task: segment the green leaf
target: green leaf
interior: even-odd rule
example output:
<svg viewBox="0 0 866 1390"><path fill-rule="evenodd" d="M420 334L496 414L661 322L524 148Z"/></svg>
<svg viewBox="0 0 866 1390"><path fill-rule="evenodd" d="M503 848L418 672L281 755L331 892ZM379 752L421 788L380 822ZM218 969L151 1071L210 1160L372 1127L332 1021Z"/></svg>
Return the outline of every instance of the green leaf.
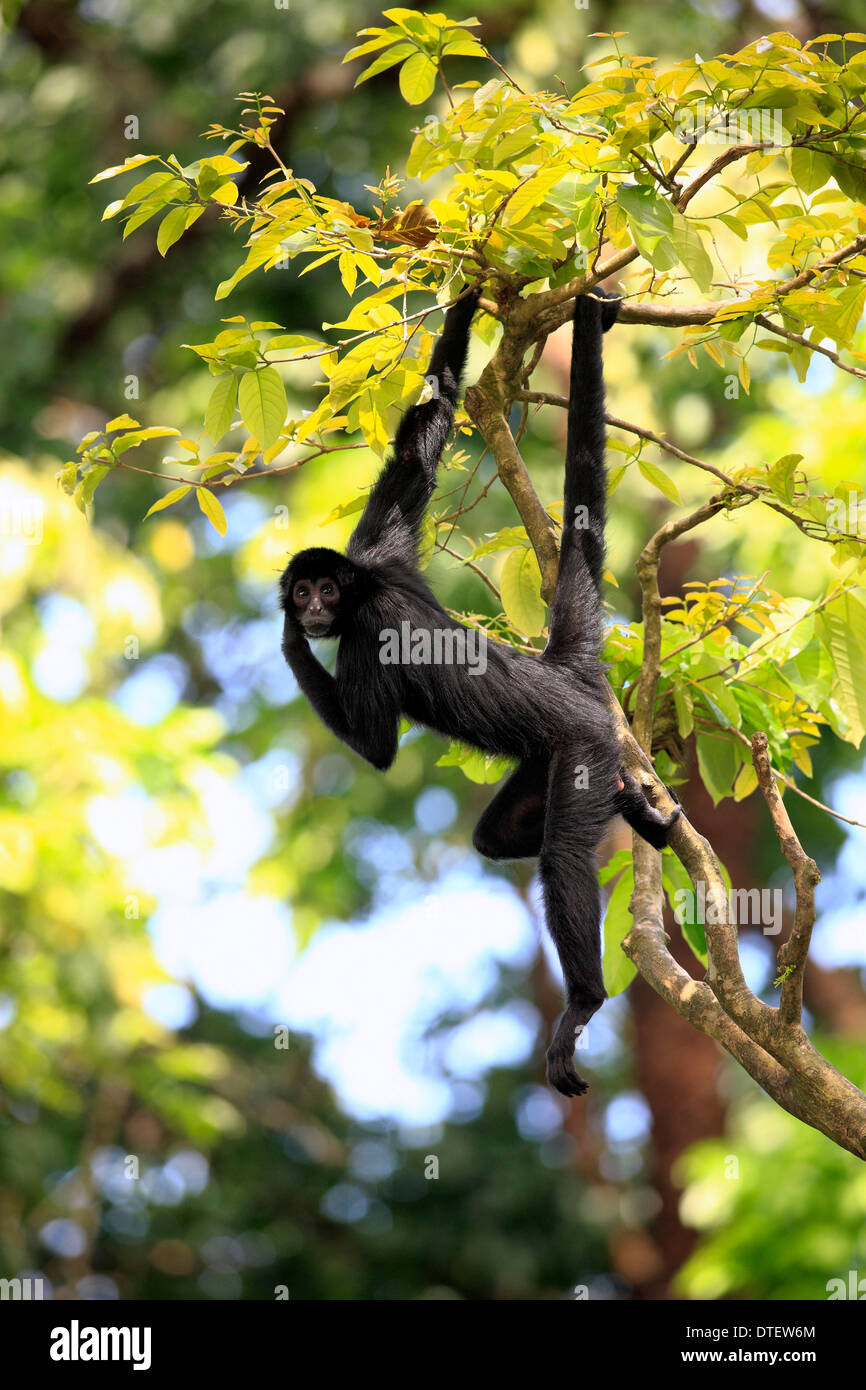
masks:
<svg viewBox="0 0 866 1390"><path fill-rule="evenodd" d="M531 214L537 217L540 204L544 202L547 192L562 180L562 165L557 165L551 168L540 170L529 178L509 200L503 212L501 220L503 226L513 226ZM534 226L527 230L541 230Z"/></svg>
<svg viewBox="0 0 866 1390"><path fill-rule="evenodd" d="M702 681L701 688L704 697L711 700L715 717L723 728L739 728L741 723L741 716L736 697L732 689L726 685L721 675Z"/></svg>
<svg viewBox="0 0 866 1390"><path fill-rule="evenodd" d="M215 495L205 488L199 487L196 491L198 503L201 510L221 536L225 536L227 524L223 507Z"/></svg>
<svg viewBox="0 0 866 1390"><path fill-rule="evenodd" d="M172 190L187 192L186 185L168 170L161 170L148 176L134 185L127 193L122 201L122 206L127 207L149 201L159 202L169 200ZM162 197L156 197L158 192L162 192Z"/></svg>
<svg viewBox="0 0 866 1390"><path fill-rule="evenodd" d="M145 201L126 223L123 232L123 240L158 213L164 205L161 201L156 199Z"/></svg>
<svg viewBox="0 0 866 1390"><path fill-rule="evenodd" d="M238 390L238 381L233 372L218 378L207 406L204 419L205 429L209 438L216 444L229 429L233 418Z"/></svg>
<svg viewBox="0 0 866 1390"><path fill-rule="evenodd" d="M508 555L503 568L500 583L500 590L504 611L510 622L520 631L530 636L539 635L543 629L546 613L545 605L540 596L541 577L534 551L526 548L516 548Z"/></svg>
<svg viewBox="0 0 866 1390"><path fill-rule="evenodd" d="M376 393L368 389L362 393L358 403L358 422L367 443L380 457L386 452L390 438L386 418L379 407L380 403L377 399Z"/></svg>
<svg viewBox="0 0 866 1390"><path fill-rule="evenodd" d="M700 290L705 293L711 288L714 270L712 261L705 247L698 231L689 220L674 210L671 240L680 261Z"/></svg>
<svg viewBox="0 0 866 1390"><path fill-rule="evenodd" d="M851 343L860 320L866 295L866 285L861 281L855 280L842 289L835 297L837 306L836 312L827 316L825 323L826 329L835 340L838 347L845 346Z"/></svg>
<svg viewBox="0 0 866 1390"><path fill-rule="evenodd" d="M357 78L355 83L356 87L374 76L396 64L417 51L414 44L404 40L390 48L373 61Z"/></svg>
<svg viewBox="0 0 866 1390"><path fill-rule="evenodd" d="M721 213L717 215L718 219L743 241L748 240L748 234L747 230L739 219L735 215Z"/></svg>
<svg viewBox="0 0 866 1390"><path fill-rule="evenodd" d="M158 438L180 437L180 431L171 427L156 426L137 430L117 436L111 443L111 450L115 456L135 447L148 440Z"/></svg>
<svg viewBox="0 0 866 1390"><path fill-rule="evenodd" d="M699 767L702 782L709 792L715 804L732 795L732 788L742 760L738 749L732 740L698 734L696 739Z"/></svg>
<svg viewBox="0 0 866 1390"><path fill-rule="evenodd" d="M777 460L768 471L768 483L774 494L789 504L794 503L794 475L797 465L804 459L802 454L788 454Z"/></svg>
<svg viewBox="0 0 866 1390"><path fill-rule="evenodd" d="M510 768L511 764L507 759L493 755L488 755L452 740L447 751L438 760L435 766L458 766L466 778L476 784L488 784L498 782Z"/></svg>
<svg viewBox="0 0 866 1390"><path fill-rule="evenodd" d="M794 656L788 659L781 668L782 675L789 681L793 688L804 696L815 706L827 697L832 688L834 677L832 660L826 646L816 637Z"/></svg>
<svg viewBox="0 0 866 1390"><path fill-rule="evenodd" d="M609 497L613 495L627 470L627 465L619 465L609 471L607 479L607 496Z"/></svg>
<svg viewBox="0 0 866 1390"><path fill-rule="evenodd" d="M636 974L636 967L622 950L621 943L633 926L633 919L629 911L629 903L634 890L634 880L633 867L625 870L615 886L608 902L603 927L603 972L605 989L610 997L624 991Z"/></svg>
<svg viewBox="0 0 866 1390"><path fill-rule="evenodd" d="M858 748L866 732L866 608L861 600L849 593L834 601L819 616L819 622L834 665L833 696L844 717L846 727L833 726L841 737Z"/></svg>
<svg viewBox="0 0 866 1390"><path fill-rule="evenodd" d="M678 724L678 732L682 738L688 738L694 730L693 709L693 701L690 693L684 686L674 686L673 695Z"/></svg>
<svg viewBox="0 0 866 1390"><path fill-rule="evenodd" d="M650 188L642 185L621 185L617 190L616 199L625 212L635 241L644 257L658 270L671 270L678 264L678 258L672 244L673 224L673 212L670 206Z"/></svg>
<svg viewBox="0 0 866 1390"><path fill-rule="evenodd" d="M291 334L277 334L272 337L266 345L265 351L287 351L300 350L305 351L316 350L320 351L328 346L322 341L301 335Z"/></svg>
<svg viewBox="0 0 866 1390"><path fill-rule="evenodd" d="M357 267L354 256L348 252L342 252L339 258L339 269L343 285L350 296L354 295L357 279Z"/></svg>
<svg viewBox="0 0 866 1390"><path fill-rule="evenodd" d="M421 104L429 98L434 89L438 70L436 65L424 52L416 51L403 65L400 72L399 85L404 99L411 105Z"/></svg>
<svg viewBox="0 0 866 1390"><path fill-rule="evenodd" d="M525 547L528 543L527 533L524 527L518 526L504 528L477 545L468 558L474 560L496 552L503 549L509 549L515 546Z"/></svg>
<svg viewBox="0 0 866 1390"><path fill-rule="evenodd" d="M796 185L807 194L811 194L822 188L832 176L831 166L822 154L809 148L791 148L790 155L791 174Z"/></svg>
<svg viewBox="0 0 866 1390"><path fill-rule="evenodd" d="M698 918L697 899L693 886L686 870L671 851L665 851L662 860L662 882L672 912L675 916L683 936L697 958L705 968L708 963L707 949L704 928Z"/></svg>
<svg viewBox="0 0 866 1390"><path fill-rule="evenodd" d="M832 175L840 189L856 203L866 202L866 170L851 158L853 151L848 151L840 159L828 154ZM862 155L859 151L855 153L862 162Z"/></svg>
<svg viewBox="0 0 866 1390"><path fill-rule="evenodd" d="M121 165L104 169L90 180L91 184L106 180L119 174L153 161L160 157L155 155L137 155L129 158Z"/></svg>
<svg viewBox="0 0 866 1390"><path fill-rule="evenodd" d="M166 215L160 225L157 237L157 246L160 253L164 257L169 248L180 238L183 233L205 210L201 205L191 207L183 206L171 209Z"/></svg>
<svg viewBox="0 0 866 1390"><path fill-rule="evenodd" d="M598 872L598 880L600 885L604 886L614 878L625 868L632 863L632 849L623 849L613 853L608 861Z"/></svg>
<svg viewBox="0 0 866 1390"><path fill-rule="evenodd" d="M92 500L96 489L109 470L108 465L98 465L91 468L82 478L74 489L73 498L80 511L85 512L87 506Z"/></svg>
<svg viewBox="0 0 866 1390"><path fill-rule="evenodd" d="M75 459L68 462L55 474L56 480L67 495L72 496L74 493L78 478L78 463Z"/></svg>
<svg viewBox="0 0 866 1390"><path fill-rule="evenodd" d="M337 504L320 524L324 526L335 520L357 513L363 510L369 498L369 493L364 493L348 502Z"/></svg>
<svg viewBox="0 0 866 1390"><path fill-rule="evenodd" d="M443 48L443 54L468 56L487 57L487 52L481 43L471 35L464 35L455 39L447 40Z"/></svg>
<svg viewBox="0 0 866 1390"><path fill-rule="evenodd" d="M677 505L681 505L681 498L673 481L661 468L642 459L637 459L638 467L645 479L661 492L671 501Z"/></svg>
<svg viewBox="0 0 866 1390"><path fill-rule="evenodd" d="M429 512L424 515L420 529L417 551L418 567L422 570L427 569L435 551L435 545L437 533L437 524Z"/></svg>
<svg viewBox="0 0 866 1390"><path fill-rule="evenodd" d="M191 485L182 485L172 490L154 504L153 504L145 515L145 519L179 501L191 491Z"/></svg>
<svg viewBox="0 0 866 1390"><path fill-rule="evenodd" d="M269 448L278 438L286 418L287 406L285 391L281 377L274 367L266 367L257 371L248 371L241 378L238 394L238 403L244 424L263 450Z"/></svg>

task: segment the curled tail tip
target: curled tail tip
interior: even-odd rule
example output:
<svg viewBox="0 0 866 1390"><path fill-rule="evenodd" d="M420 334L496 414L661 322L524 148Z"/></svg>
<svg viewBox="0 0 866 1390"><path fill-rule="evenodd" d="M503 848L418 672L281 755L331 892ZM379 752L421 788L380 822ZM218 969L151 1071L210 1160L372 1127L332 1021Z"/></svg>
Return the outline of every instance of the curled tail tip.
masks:
<svg viewBox="0 0 866 1390"><path fill-rule="evenodd" d="M622 297L617 294L605 294L605 302L601 307L601 320L603 332L607 332L617 320L623 301Z"/></svg>

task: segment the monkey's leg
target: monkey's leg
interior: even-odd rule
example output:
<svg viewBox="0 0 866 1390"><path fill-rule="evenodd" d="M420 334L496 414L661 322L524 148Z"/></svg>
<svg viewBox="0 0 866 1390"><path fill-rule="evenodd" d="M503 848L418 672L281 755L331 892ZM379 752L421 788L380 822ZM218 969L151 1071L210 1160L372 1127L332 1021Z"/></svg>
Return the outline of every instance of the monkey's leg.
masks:
<svg viewBox="0 0 866 1390"><path fill-rule="evenodd" d="M479 853L492 860L516 859L537 857L542 848L549 767L546 757L523 761L504 783L480 818L473 833L473 845Z"/></svg>
<svg viewBox="0 0 866 1390"><path fill-rule="evenodd" d="M542 852L538 862L545 903L547 926L559 956L566 985L566 1006L546 1055L548 1082L565 1096L579 1096L587 1090L587 1084L574 1069L573 1056L578 1037L606 997L603 981L600 931L601 907L595 852L607 822L617 780L616 762L617 750L569 743L560 748L552 760ZM574 765L586 768L586 776L575 780Z"/></svg>
<svg viewBox="0 0 866 1390"><path fill-rule="evenodd" d="M638 834L656 848L661 850L667 844L670 830L681 814L680 806L676 805L669 815L664 814L649 802L641 786L633 775L621 768L619 775L624 787L616 794L614 808ZM675 800L675 793L671 792Z"/></svg>

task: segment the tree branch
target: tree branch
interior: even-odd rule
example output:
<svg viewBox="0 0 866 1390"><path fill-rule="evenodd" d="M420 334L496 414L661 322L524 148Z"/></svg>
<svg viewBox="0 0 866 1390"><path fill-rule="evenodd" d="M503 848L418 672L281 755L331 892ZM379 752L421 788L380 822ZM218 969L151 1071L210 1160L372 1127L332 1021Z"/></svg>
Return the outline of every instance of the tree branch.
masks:
<svg viewBox="0 0 866 1390"><path fill-rule="evenodd" d="M806 855L794 830L773 776L769 755L767 734L757 732L752 739L752 759L758 780L783 852L793 872L796 896L795 919L791 934L778 952L778 966L782 977L780 1007L780 1017L783 1025L799 1023L802 1012L803 975L815 919L815 887L821 878L816 863Z"/></svg>
<svg viewBox="0 0 866 1390"><path fill-rule="evenodd" d="M638 247L634 246L614 253L592 273L582 275L562 286L530 297L524 304L535 305L538 331L537 336L549 334L566 322L571 313L570 300L621 270L639 255ZM623 303L619 313L619 322L674 327L708 324L722 314L727 319L734 317L739 302L735 299L695 305L648 303ZM788 279L762 286L756 293L766 292L768 296L768 307L827 271L866 251L866 234L860 234L850 242ZM754 311L743 307L743 315Z"/></svg>
<svg viewBox="0 0 866 1390"><path fill-rule="evenodd" d="M866 371L841 362L839 353L826 348L819 343L813 342L800 335L775 324L764 315L759 313L754 322L766 330L808 349L814 353L818 353L826 357L840 369L857 377L866 378Z"/></svg>

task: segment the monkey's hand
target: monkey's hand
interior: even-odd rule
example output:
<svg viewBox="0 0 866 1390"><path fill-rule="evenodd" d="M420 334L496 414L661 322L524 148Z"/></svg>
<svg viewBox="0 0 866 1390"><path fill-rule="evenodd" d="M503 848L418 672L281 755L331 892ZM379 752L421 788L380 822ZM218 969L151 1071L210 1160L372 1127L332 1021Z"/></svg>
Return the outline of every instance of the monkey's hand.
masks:
<svg viewBox="0 0 866 1390"><path fill-rule="evenodd" d="M297 652L305 647L309 650L308 640L300 626L290 615L286 614L284 621L282 643L282 648L284 653L290 650Z"/></svg>

